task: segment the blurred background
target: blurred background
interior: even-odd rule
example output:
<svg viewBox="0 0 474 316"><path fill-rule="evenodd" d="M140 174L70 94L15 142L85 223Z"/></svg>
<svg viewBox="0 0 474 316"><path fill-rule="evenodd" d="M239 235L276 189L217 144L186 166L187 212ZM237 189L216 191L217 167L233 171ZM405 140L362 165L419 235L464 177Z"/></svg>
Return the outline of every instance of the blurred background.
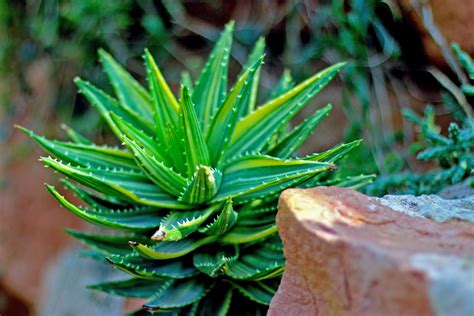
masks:
<svg viewBox="0 0 474 316"><path fill-rule="evenodd" d="M282 75L290 75L296 84L326 66L341 61L349 62L341 75L313 100L307 114L328 103L335 105L332 114L322 123L302 150L302 154L326 149L338 143L363 138L364 144L342 163L339 169L348 174L360 173L381 175L374 183L363 189L367 194L380 195L388 193L436 193L456 183L471 183L472 155L472 133L471 120L474 68L469 57L474 54L474 0L330 0L326 1L308 0L114 0L0 0L0 315L66 315L61 306L79 304L94 305L85 298L82 302L75 293L74 285L86 279L93 283L95 275L107 273L87 265L66 250L77 245L63 232L63 228L85 228L86 224L60 208L42 187L45 182L56 183L56 177L42 167L37 160L41 152L12 126L19 124L51 137L63 138L69 127L101 143L114 141L97 112L78 94L72 80L76 76L82 77L110 91L97 59L97 49L105 48L143 83L145 75L141 57L144 48L149 47L175 92L181 79L195 78L225 23L232 19L236 21L235 41L232 49L231 82L235 78L258 37L266 37L267 54L261 77L260 95L263 101L277 85ZM109 299L95 294L91 299L99 306ZM86 313L82 310L67 315L93 315L92 309ZM107 301L117 307L120 315L122 301ZM294 124L304 119L306 113L300 113Z"/></svg>

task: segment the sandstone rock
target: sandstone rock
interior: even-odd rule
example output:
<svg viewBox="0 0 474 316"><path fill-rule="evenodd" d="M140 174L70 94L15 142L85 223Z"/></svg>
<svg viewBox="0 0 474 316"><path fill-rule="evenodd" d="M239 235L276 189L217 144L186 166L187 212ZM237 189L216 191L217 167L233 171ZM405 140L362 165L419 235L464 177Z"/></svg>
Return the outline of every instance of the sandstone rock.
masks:
<svg viewBox="0 0 474 316"><path fill-rule="evenodd" d="M348 189L337 188L289 189L281 195L277 221L287 260L285 273L281 285L270 306L269 315L405 315L474 315L474 224L459 218L467 210L474 212L473 199L465 199L463 206L450 207L447 201L434 199L437 204L445 206L436 212L451 210L451 216L442 216L428 212L425 207L430 202L425 198L411 205L416 198L401 200L390 198L382 200L372 198ZM397 207L401 212L385 206L381 202ZM443 222L438 222L423 216L428 215ZM455 212L453 208L462 208L461 212Z"/></svg>
<svg viewBox="0 0 474 316"><path fill-rule="evenodd" d="M428 57L435 63L439 65L445 65L446 63L440 49L431 36L423 22L422 18L419 11L420 6L425 3L431 8L434 22L442 35L445 39L448 45L452 42L457 42L465 50L472 55L474 54L474 28L469 27L474 17L474 0L431 0L427 1L417 0L397 0L405 14L412 20L416 27L422 40L425 51Z"/></svg>
<svg viewBox="0 0 474 316"><path fill-rule="evenodd" d="M46 272L50 264L61 251L74 241L72 237L64 233L64 228L73 228L77 229L89 226L84 221L62 208L58 204L44 188L43 183L47 182L53 184L57 184L57 179L50 170L45 169L38 160L40 152L36 152L32 155L9 163L5 168L5 173L0 175L5 181L5 186L0 188L0 282L6 289L12 295L23 301L34 310L40 295L41 278Z"/></svg>

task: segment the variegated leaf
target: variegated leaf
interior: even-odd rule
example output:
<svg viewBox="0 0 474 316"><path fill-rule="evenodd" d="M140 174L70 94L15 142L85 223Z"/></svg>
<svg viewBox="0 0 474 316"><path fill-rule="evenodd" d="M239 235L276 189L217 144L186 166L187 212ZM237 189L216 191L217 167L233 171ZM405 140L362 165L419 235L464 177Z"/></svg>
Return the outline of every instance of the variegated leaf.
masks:
<svg viewBox="0 0 474 316"><path fill-rule="evenodd" d="M131 241L129 244L135 251L143 257L148 259L155 260L165 260L177 258L181 257L197 249L202 246L215 241L217 239L215 235L203 238L188 238L177 241L164 241L160 242L153 246L147 246L143 244Z"/></svg>
<svg viewBox="0 0 474 316"><path fill-rule="evenodd" d="M235 160L229 163L226 167L222 185L219 192L214 199L216 201L221 201L229 197L240 197L242 200L247 195L255 193L261 190L266 190L268 195L269 190L274 193L286 188L288 181L298 179L302 179L334 168L334 164L304 160L284 160L268 156L260 155L249 155Z"/></svg>
<svg viewBox="0 0 474 316"><path fill-rule="evenodd" d="M267 152L269 155L282 158L290 158L293 153L295 153L308 138L313 132L317 125L326 117L327 117L332 109L332 105L328 105L323 108L317 111L311 116L306 119L285 137Z"/></svg>
<svg viewBox="0 0 474 316"><path fill-rule="evenodd" d="M175 209L186 209L190 206L179 203L174 198L163 191L155 185L149 182L148 178L142 173L124 169L103 169L90 167L86 168L63 163L49 157L42 157L41 160L45 165L52 168L57 171L62 173L71 179L98 191L105 194L113 196L126 201L133 202L144 205Z"/></svg>
<svg viewBox="0 0 474 316"><path fill-rule="evenodd" d="M252 242L268 237L277 232L277 227L274 223L266 225L254 227L240 226L236 226L221 238L219 241L224 244L242 244Z"/></svg>
<svg viewBox="0 0 474 316"><path fill-rule="evenodd" d="M136 239L142 242L146 242L146 238L135 235L104 235L92 233L88 233L72 230L65 230L65 232L72 236L81 242L90 247L105 255L127 255L133 253L128 244L128 241L132 239Z"/></svg>
<svg viewBox="0 0 474 316"><path fill-rule="evenodd" d="M49 140L44 137L36 135L35 133L20 126L16 127L26 134L35 141L46 151L52 155L66 162L73 163L85 167L90 166L108 168L123 168L135 170L139 170L139 169L133 159L133 156L130 152L113 147L80 144L53 140Z"/></svg>
<svg viewBox="0 0 474 316"><path fill-rule="evenodd" d="M89 286L89 288L121 296L139 298L148 298L156 293L160 293L170 286L173 281L164 279L159 280L136 278L130 279L117 281L107 282Z"/></svg>
<svg viewBox="0 0 474 316"><path fill-rule="evenodd" d="M238 120L241 109L247 106L247 102L252 92L252 85L255 74L260 68L264 58L263 54L259 59L246 70L236 83L221 106L220 106L212 120L207 137L207 142L210 152L212 165L220 169L224 161L225 153L229 145L230 139Z"/></svg>
<svg viewBox="0 0 474 316"><path fill-rule="evenodd" d="M131 275L139 278L154 279L161 279L165 278L172 279L179 279L188 278L197 275L199 272L191 263L181 259L175 261L171 260L161 261L145 259L137 255L129 255L127 256L113 256L107 257L108 262L110 263L115 267Z"/></svg>
<svg viewBox="0 0 474 316"><path fill-rule="evenodd" d="M107 211L99 210L89 210L75 205L69 201L63 196L51 185L46 185L46 188L61 205L76 215L91 223L109 228L120 229L134 231L153 229L159 226L162 219L162 217L158 215L156 209L146 207L139 209L120 210L116 211L111 210Z"/></svg>
<svg viewBox="0 0 474 316"><path fill-rule="evenodd" d="M231 282L234 287L243 295L251 300L264 305L269 305L271 300L276 292L279 282L271 281L264 281L256 282L248 281L246 282Z"/></svg>
<svg viewBox="0 0 474 316"><path fill-rule="evenodd" d="M243 96L245 99L243 102L244 105L241 107L239 117L244 117L255 110L257 102L259 83L261 68L258 68L256 71L254 76L250 79L251 83L250 93ZM253 49L248 58L247 63L246 63L238 77L241 77L245 71L257 62L265 52L265 39L261 36L257 41Z"/></svg>
<svg viewBox="0 0 474 316"><path fill-rule="evenodd" d="M88 145L92 145L95 143L89 139L73 129L67 125L63 123L62 122L61 127L66 133L71 140L73 142L79 144Z"/></svg>
<svg viewBox="0 0 474 316"><path fill-rule="evenodd" d="M215 217L213 221L204 227L200 228L199 232L209 235L221 235L223 234L233 227L236 222L238 217L238 213L233 209L232 204L232 199L228 198L221 212Z"/></svg>
<svg viewBox="0 0 474 316"><path fill-rule="evenodd" d="M114 60L112 56L105 51L101 49L99 51L99 56L105 71L120 101L121 106L132 111L148 120L149 122L153 122L152 113L151 97L148 92L118 63Z"/></svg>
<svg viewBox="0 0 474 316"><path fill-rule="evenodd" d="M318 92L331 81L344 65L344 63L339 63L324 70L315 75L284 94L261 106L255 111L246 117L238 123L232 136L231 145L228 152L228 157L234 157L244 152L261 150L269 141L274 133L278 131L279 127L285 124L306 105L309 100Z"/></svg>
<svg viewBox="0 0 474 316"><path fill-rule="evenodd" d="M212 253L206 252L202 252L194 254L193 259L193 264L198 270L207 275L214 278L221 275L228 269L228 265L236 261L239 256L238 248L235 246L233 250L220 251Z"/></svg>
<svg viewBox="0 0 474 316"><path fill-rule="evenodd" d="M196 114L195 109L186 86L181 86L181 109L180 114L181 120L181 124L184 134L184 144L187 161L188 171L189 176L194 173L196 166L203 165L210 166L210 157L208 147L206 143L201 125L200 125Z"/></svg>
<svg viewBox="0 0 474 316"><path fill-rule="evenodd" d="M198 205L203 203L211 199L215 196L219 189L222 179L222 175L220 171L207 166L202 165L197 167L192 178L188 180L187 184L184 187L178 198L178 201L189 204L194 205Z"/></svg>
<svg viewBox="0 0 474 316"><path fill-rule="evenodd" d="M207 61L194 87L192 99L196 107L196 112L203 129L204 133L206 133L210 121L219 105L221 104L225 97L227 88L227 76L230 52L232 43L232 34L235 23L231 22L226 25L225 30L216 44Z"/></svg>
<svg viewBox="0 0 474 316"><path fill-rule="evenodd" d="M225 267L224 273L232 279L241 280L255 280L257 281L269 278L277 277L283 273L285 263L285 259L282 252L269 246L265 242L264 244L250 247L241 253L238 259L231 262Z"/></svg>
<svg viewBox="0 0 474 316"><path fill-rule="evenodd" d="M178 211L172 211L162 220L160 227L151 238L158 241L174 241L181 240L197 230L217 209L217 205L203 210L187 211L188 212Z"/></svg>
<svg viewBox="0 0 474 316"><path fill-rule="evenodd" d="M178 280L174 280L166 290L154 295L150 300L146 302L143 306L146 310L151 311L165 310L172 309L181 308L199 301L212 288L213 284L208 282L202 278L190 278L192 279Z"/></svg>
<svg viewBox="0 0 474 316"><path fill-rule="evenodd" d="M101 114L111 128L114 133L118 136L116 126L110 117L110 113L113 113L123 118L132 125L145 131L149 135L154 135L154 129L152 123L135 113L126 108L120 106L116 99L107 94L90 83L79 78L75 78L74 81L79 88L79 90L87 99Z"/></svg>

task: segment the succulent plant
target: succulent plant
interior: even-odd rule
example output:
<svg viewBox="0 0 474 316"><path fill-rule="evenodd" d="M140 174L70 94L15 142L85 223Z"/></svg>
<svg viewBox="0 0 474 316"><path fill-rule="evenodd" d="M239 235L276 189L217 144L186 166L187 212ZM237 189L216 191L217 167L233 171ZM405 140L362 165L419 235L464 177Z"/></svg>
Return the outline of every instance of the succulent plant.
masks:
<svg viewBox="0 0 474 316"><path fill-rule="evenodd" d="M167 84L150 52L145 50L144 59L147 72L148 90L141 85L104 50L98 53L115 92L116 99L85 80L75 79L80 91L101 114L121 143L118 147L95 144L68 128L71 141L50 140L19 127L53 156L40 158L45 165L66 176L62 183L79 198L85 206L73 203L53 186L45 186L61 205L76 215L94 224L123 232L111 234L86 233L68 230L70 234L89 246L115 267L130 274L132 278L90 286L94 289L128 297L150 298L135 315L158 311L173 314L212 315L251 314L264 313L279 283L285 262L275 223L278 194L288 187L308 187L318 185L336 185L357 187L369 181L371 176L358 176L339 180L334 172L336 162L360 142L339 145L325 152L297 158L294 154L331 109L330 105L320 109L292 130L287 129L288 122L339 72L343 64L333 65L295 86L287 71L268 102L256 107L260 68L263 61L264 41L260 38L233 87L227 91L227 76L232 39L233 23L229 23L216 44L195 85L188 80L182 85L179 102Z"/></svg>

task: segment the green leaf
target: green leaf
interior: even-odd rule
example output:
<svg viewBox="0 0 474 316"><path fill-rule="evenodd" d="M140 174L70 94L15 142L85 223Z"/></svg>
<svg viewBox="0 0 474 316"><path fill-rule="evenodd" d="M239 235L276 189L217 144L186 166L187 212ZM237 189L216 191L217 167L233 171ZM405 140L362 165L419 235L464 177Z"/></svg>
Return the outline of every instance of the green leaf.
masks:
<svg viewBox="0 0 474 316"><path fill-rule="evenodd" d="M158 241L178 241L188 236L199 228L216 210L216 206L210 207L204 210L186 211L188 212L178 211L171 211L162 221L159 229L151 238Z"/></svg>
<svg viewBox="0 0 474 316"><path fill-rule="evenodd" d="M376 177L375 173L371 175L365 175L351 176L343 178L336 178L321 182L317 182L313 185L308 181L304 187L325 186L335 186L349 188L356 190L368 184L372 183Z"/></svg>
<svg viewBox="0 0 474 316"><path fill-rule="evenodd" d="M130 207L129 203L109 195L106 195L86 190L76 185L71 182L61 178L60 182L68 189L72 191L74 195L91 207L95 209L107 210L112 208L113 209L125 209Z"/></svg>
<svg viewBox="0 0 474 316"><path fill-rule="evenodd" d="M26 134L40 145L45 151L64 161L77 164L84 167L91 166L109 168L123 168L139 170L136 165L130 152L110 147L104 146L88 145L57 141L55 140L49 140L44 137L38 136L32 131L19 126L16 127Z"/></svg>
<svg viewBox="0 0 474 316"><path fill-rule="evenodd" d="M198 205L203 203L209 200L215 196L219 189L221 182L222 176L221 172L215 169L211 168L207 166L198 166L195 171L193 176L188 182L185 186L183 191L179 194L178 201L193 205Z"/></svg>
<svg viewBox="0 0 474 316"><path fill-rule="evenodd" d="M196 167L200 165L205 165L210 166L210 159L208 147L205 141L203 132L200 125L192 102L186 87L182 85L181 94L181 109L180 113L181 119L181 123L184 133L184 144L188 168L188 173L190 176L194 172Z"/></svg>
<svg viewBox="0 0 474 316"><path fill-rule="evenodd" d="M244 282L231 282L232 284L238 291L251 300L264 305L269 305L272 298L276 292L278 287L278 283L272 282L249 282L251 281Z"/></svg>
<svg viewBox="0 0 474 316"><path fill-rule="evenodd" d="M317 111L311 116L306 119L299 125L281 141L275 146L268 151L269 155L282 158L289 158L293 153L297 151L313 132L317 125L329 114L332 109L332 105L328 105L323 108Z"/></svg>
<svg viewBox="0 0 474 316"><path fill-rule="evenodd" d="M157 293L160 293L164 291L170 286L173 281L171 280L153 280L137 278L124 280L102 283L90 286L88 288L94 289L113 294L120 296L128 297L141 298L147 298Z"/></svg>
<svg viewBox="0 0 474 316"><path fill-rule="evenodd" d="M179 279L191 277L196 275L200 272L191 264L182 260L176 261L169 260L165 261L148 260L136 255L123 256L125 257L117 256L111 256L106 259L115 267L133 276L141 278L152 279L162 279L164 278Z"/></svg>
<svg viewBox="0 0 474 316"><path fill-rule="evenodd" d="M190 73L187 71L182 71L181 74L180 79L180 83L188 88L188 89L191 94L192 95L194 91L194 86Z"/></svg>
<svg viewBox="0 0 474 316"><path fill-rule="evenodd" d="M113 113L123 118L128 122L137 128L141 129L149 135L154 135L154 129L152 123L126 108L120 106L116 99L107 94L90 83L79 78L75 78L74 81L79 88L79 90L87 99L101 114L116 135L119 136L118 131L114 123L111 119L109 114Z"/></svg>
<svg viewBox="0 0 474 316"><path fill-rule="evenodd" d="M148 259L157 260L163 260L172 259L176 258L181 257L195 250L204 245L215 241L217 237L213 236L198 239L188 238L177 241L164 241L150 247L140 243L133 242L129 243L132 248L143 257Z"/></svg>
<svg viewBox="0 0 474 316"><path fill-rule="evenodd" d="M310 155L301 159L307 160L323 162L331 163L335 163L346 156L350 152L361 144L362 140L358 140L348 143L344 143L337 146L329 150L323 152Z"/></svg>
<svg viewBox="0 0 474 316"><path fill-rule="evenodd" d="M283 184L291 180L298 179L302 179L308 176L332 169L334 165L327 163L302 160L284 160L268 156L260 155L250 155L234 160L228 164L223 177L223 181L219 192L214 199L216 201L221 201L229 197L239 197L244 198L246 195L263 190L267 190L268 195L270 191L274 193L286 188Z"/></svg>
<svg viewBox="0 0 474 316"><path fill-rule="evenodd" d="M344 65L344 63L340 63L333 66L329 67L310 78L284 94L261 106L255 111L240 121L238 123L231 139L231 147L227 153L228 157L235 157L241 153L260 150L270 141L273 134L277 132L279 128L285 124L306 105L309 100L325 86L330 82L333 77L337 74Z"/></svg>
<svg viewBox="0 0 474 316"><path fill-rule="evenodd" d="M206 316L210 315L217 316L227 316L232 302L233 293L232 288L222 286L221 284L217 284L201 301L199 305L199 311L197 315L202 316Z"/></svg>
<svg viewBox="0 0 474 316"><path fill-rule="evenodd" d="M42 157L41 160L46 166L50 167L83 185L87 186L104 194L119 198L126 201L139 203L145 205L175 209L188 209L188 205L181 204L173 197L164 192L152 183L148 182L148 178L144 174L130 170L120 169L108 170L90 167L86 168L75 166L65 164L49 157Z"/></svg>
<svg viewBox="0 0 474 316"><path fill-rule="evenodd" d="M219 169L222 165L224 156L229 144L231 136L237 123L237 121L242 110L246 105L247 100L252 92L252 84L254 76L259 69L263 61L263 54L259 59L246 70L236 83L221 106L220 106L212 120L207 137L207 143L209 147L211 158L211 163Z"/></svg>
<svg viewBox="0 0 474 316"><path fill-rule="evenodd" d="M170 137L170 133L176 134L178 132L176 129L178 125L178 115L180 110L180 106L161 73L155 61L149 51L145 49L145 59L149 85L152 98L155 128L158 141L164 148L164 156L168 157L179 170L182 170L182 163L184 159L182 152L174 142L172 137Z"/></svg>
<svg viewBox="0 0 474 316"><path fill-rule="evenodd" d="M89 210L76 206L67 200L51 185L46 185L46 188L61 205L69 210L74 214L91 223L110 228L137 231L151 229L158 227L163 217L158 216L156 209L145 208L115 211Z"/></svg>
<svg viewBox="0 0 474 316"><path fill-rule="evenodd" d="M192 99L196 107L197 116L204 127L204 133L206 133L208 125L216 110L225 97L227 88L227 77L230 53L232 42L232 34L234 26L234 22L229 22L226 26L225 30L216 44L207 61L195 85Z"/></svg>
<svg viewBox="0 0 474 316"><path fill-rule="evenodd" d="M243 117L254 111L256 107L258 92L259 83L261 68L257 68L254 76L250 80L251 92L243 97L246 99L243 102L244 106L242 106L239 117ZM265 39L261 36L257 41L253 49L248 58L246 65L243 67L241 72L238 77L242 76L246 69L251 68L261 57L265 51Z"/></svg>
<svg viewBox="0 0 474 316"><path fill-rule="evenodd" d="M281 76L279 81L276 87L271 91L270 98L267 102L270 101L287 92L294 87L295 83L292 78L291 73L289 69L285 69Z"/></svg>
<svg viewBox="0 0 474 316"><path fill-rule="evenodd" d="M182 188L186 182L185 178L168 167L158 158L154 156L143 147L142 147L135 141L123 135L122 140L133 152L140 167L148 177L152 181L163 190L172 195L177 196L179 195Z"/></svg>
<svg viewBox="0 0 474 316"><path fill-rule="evenodd" d="M272 224L256 227L236 226L220 239L219 241L224 244L240 244L252 242L269 236L276 233L278 228L276 226L273 222Z"/></svg>
<svg viewBox="0 0 474 316"><path fill-rule="evenodd" d="M285 261L283 254L280 250L274 249L265 243L248 248L245 252L240 255L238 259L228 264L225 269L225 274L233 279L246 280L260 280L275 277L281 275L284 269Z"/></svg>
<svg viewBox="0 0 474 316"><path fill-rule="evenodd" d="M232 251L218 251L214 253L203 252L194 254L193 259L193 264L198 270L207 275L213 278L215 278L223 274L223 272L227 269L229 264L235 261L239 255L237 247Z"/></svg>
<svg viewBox="0 0 474 316"><path fill-rule="evenodd" d="M73 129L67 125L63 123L62 122L61 127L66 133L71 140L72 141L75 143L85 145L91 145L94 143L93 142Z"/></svg>
<svg viewBox="0 0 474 316"><path fill-rule="evenodd" d="M198 301L212 288L212 284L209 284L201 279L193 278L191 279L173 281L169 287L166 290L159 293L154 296L147 302L143 306L146 310L151 311L162 309L171 309L180 308L189 305Z"/></svg>
<svg viewBox="0 0 474 316"><path fill-rule="evenodd" d="M120 101L121 106L124 108L134 112L152 122L152 111L151 98L148 92L122 67L112 58L112 56L100 48L99 54L103 67Z"/></svg>
<svg viewBox="0 0 474 316"><path fill-rule="evenodd" d="M120 131L120 138L135 155L135 157L141 168L149 177L156 184L162 189L173 195L178 195L186 182L185 178L164 163L169 162L169 158L165 156L163 152L159 150L159 144L153 139L115 115L111 113L111 117Z"/></svg>
<svg viewBox="0 0 474 316"><path fill-rule="evenodd" d="M200 228L198 232L204 233L208 235L221 235L223 234L233 227L236 222L238 217L238 213L233 210L232 203L232 199L228 198L222 210L213 221L204 227Z"/></svg>
<svg viewBox="0 0 474 316"><path fill-rule="evenodd" d="M127 242L132 239L137 239L145 243L146 239L135 235L103 235L90 233L86 233L73 230L65 230L67 233L86 245L98 251L103 254L110 255L108 254L121 255L128 255L132 252Z"/></svg>

